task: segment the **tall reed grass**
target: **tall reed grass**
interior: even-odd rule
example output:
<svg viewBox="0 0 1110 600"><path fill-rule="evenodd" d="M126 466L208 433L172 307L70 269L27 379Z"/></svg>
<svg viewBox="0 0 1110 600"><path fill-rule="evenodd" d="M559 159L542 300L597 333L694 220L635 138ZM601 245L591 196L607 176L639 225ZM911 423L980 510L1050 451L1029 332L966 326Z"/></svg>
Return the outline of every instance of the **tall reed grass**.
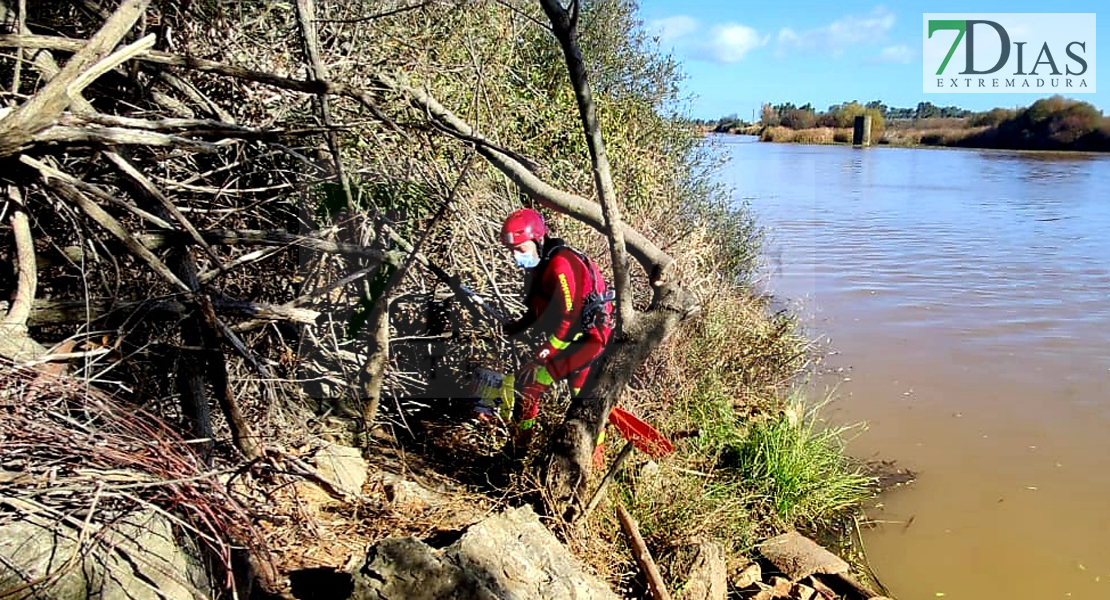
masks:
<svg viewBox="0 0 1110 600"><path fill-rule="evenodd" d="M807 129L792 129L781 126L764 127L760 135L762 142L787 142L809 144L822 144L847 143L851 141L852 130L843 128L819 127Z"/></svg>

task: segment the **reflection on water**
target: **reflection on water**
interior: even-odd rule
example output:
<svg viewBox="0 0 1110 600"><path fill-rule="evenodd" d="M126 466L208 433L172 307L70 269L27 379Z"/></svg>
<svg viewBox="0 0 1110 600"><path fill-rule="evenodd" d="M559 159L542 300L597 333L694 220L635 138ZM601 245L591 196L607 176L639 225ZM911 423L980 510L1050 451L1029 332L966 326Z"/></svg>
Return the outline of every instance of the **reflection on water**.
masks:
<svg viewBox="0 0 1110 600"><path fill-rule="evenodd" d="M816 385L838 389L833 418L847 422L867 420L871 428L850 446L856 456L893 459L922 473L914 486L887 494L867 515L884 524L864 534L870 560L884 581L901 600L944 598L1110 598L1110 457L1110 212L1110 156L960 150L826 147L752 143L719 137L733 160L723 176L768 228L767 286L802 312L814 337L830 340L829 372Z"/></svg>

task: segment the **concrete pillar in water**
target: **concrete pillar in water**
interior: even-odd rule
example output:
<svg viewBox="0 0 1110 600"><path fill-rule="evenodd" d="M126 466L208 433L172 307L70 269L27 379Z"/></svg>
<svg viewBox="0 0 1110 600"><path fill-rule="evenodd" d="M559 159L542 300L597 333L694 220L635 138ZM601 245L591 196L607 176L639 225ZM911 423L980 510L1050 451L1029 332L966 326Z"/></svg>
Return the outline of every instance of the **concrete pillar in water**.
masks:
<svg viewBox="0 0 1110 600"><path fill-rule="evenodd" d="M871 145L871 133L872 117L868 114L855 117L853 137L853 145L866 147Z"/></svg>

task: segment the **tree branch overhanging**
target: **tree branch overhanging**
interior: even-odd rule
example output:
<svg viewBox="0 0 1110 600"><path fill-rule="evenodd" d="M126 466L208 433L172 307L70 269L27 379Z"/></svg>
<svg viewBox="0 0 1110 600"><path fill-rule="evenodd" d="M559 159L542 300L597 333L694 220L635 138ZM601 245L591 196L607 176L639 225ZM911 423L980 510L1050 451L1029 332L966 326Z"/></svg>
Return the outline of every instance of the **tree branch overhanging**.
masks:
<svg viewBox="0 0 1110 600"><path fill-rule="evenodd" d="M477 143L476 151L507 176L524 191L551 209L567 214L600 231L605 231L605 218L599 205L584 198L558 189L543 181L517 160L482 143ZM375 80L385 89L402 95L415 107L433 117L442 125L479 142L485 141L469 125L425 91L405 85L391 77L379 73L374 75ZM651 277L655 285L661 285L674 260L649 240L626 224L620 223L620 229L626 240L629 251Z"/></svg>

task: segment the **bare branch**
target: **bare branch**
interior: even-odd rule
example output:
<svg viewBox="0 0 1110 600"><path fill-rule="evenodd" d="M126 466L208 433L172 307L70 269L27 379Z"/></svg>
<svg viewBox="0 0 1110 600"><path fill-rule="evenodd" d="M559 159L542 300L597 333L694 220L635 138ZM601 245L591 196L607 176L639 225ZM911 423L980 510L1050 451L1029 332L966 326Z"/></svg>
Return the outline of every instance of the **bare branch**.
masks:
<svg viewBox="0 0 1110 600"><path fill-rule="evenodd" d="M304 44L310 78L317 80L327 80L327 71L319 55L318 38L315 23L315 9L314 0L297 0L296 7ZM326 138L335 168L335 172L346 200L347 208L351 215L357 214L358 210L342 162L338 134L334 128L330 107L330 99L326 93L319 93L316 100L322 119L322 123L328 130Z"/></svg>
<svg viewBox="0 0 1110 600"><path fill-rule="evenodd" d="M269 85L280 88L312 94L324 93L349 97L359 102L381 121L388 124L399 132L403 131L377 107L372 96L364 91L355 89L340 83L320 80L311 81L301 80L279 76L271 73L248 69L214 61L158 51L150 51L137 58L145 62L181 67ZM84 47L81 41L58 37L34 35L10 35L0 35L0 46L20 46L27 49L48 49L75 52Z"/></svg>
<svg viewBox="0 0 1110 600"><path fill-rule="evenodd" d="M66 87L66 93L71 99L81 95L84 89L99 77L152 48L156 40L154 35L150 34L131 44L127 45L96 63L86 71L82 73L71 83Z"/></svg>
<svg viewBox="0 0 1110 600"><path fill-rule="evenodd" d="M21 156L20 161L38 170L45 183L56 190L76 205L88 216L114 235L127 247L130 252L149 266L157 273L181 291L190 292L190 288L183 282L157 257L144 246L113 217L84 195L74 184L78 180L63 172L27 156Z"/></svg>
<svg viewBox="0 0 1110 600"><path fill-rule="evenodd" d="M32 326L53 325L100 320L114 313L131 314L142 314L147 318L180 318L188 313L188 306L183 302L171 300L118 301L92 298L80 301L37 300L33 303L26 322ZM251 318L266 322L283 321L305 324L314 324L321 313L314 310L266 303L227 299L218 297L211 300L216 313Z"/></svg>
<svg viewBox="0 0 1110 600"><path fill-rule="evenodd" d="M381 260L388 256L385 251L365 246L347 243L335 242L320 238L320 232L310 235L299 235L280 230L201 230L199 235L209 243L215 245L266 245L295 246L303 249L332 254L343 254ZM152 247L171 242L176 243L189 242L179 235L155 233L143 236L144 244L150 242Z"/></svg>
<svg viewBox="0 0 1110 600"><path fill-rule="evenodd" d="M0 144L0 156L8 156L19 152L35 144L64 144L68 145L95 144L112 146L123 145L138 145L179 148L202 152L213 152L218 149L219 145L211 143L192 140L178 136L139 130L96 126L74 127L57 125L38 131L20 146L7 148L4 144Z"/></svg>
<svg viewBox="0 0 1110 600"><path fill-rule="evenodd" d="M72 98L68 93L71 85L86 71L108 55L141 16L151 0L125 0L99 31L74 55L54 78L28 101L21 105L8 116L0 120L0 157L15 153L10 149L24 147L35 133L49 126L71 103Z"/></svg>
<svg viewBox="0 0 1110 600"><path fill-rule="evenodd" d="M387 17L422 8L431 5L439 3L437 0L425 0L425 1L369 15L362 17L347 19L313 19L318 23L339 23L343 24L358 23L374 20Z"/></svg>
<svg viewBox="0 0 1110 600"><path fill-rule="evenodd" d="M165 70L161 70L157 75L158 79L162 81L192 101L206 112L218 118L221 122L234 124L235 120L233 116L190 83Z"/></svg>
<svg viewBox="0 0 1110 600"><path fill-rule="evenodd" d="M15 94L19 93L21 85L21 72L23 60L23 53L21 48L16 47L16 59L14 67L12 87L11 92ZM26 0L18 0L16 31L22 33L26 26ZM0 12L3 12L1 8Z"/></svg>
<svg viewBox="0 0 1110 600"><path fill-rule="evenodd" d="M622 528L627 536L633 555L644 572L653 600L670 600L670 596L665 583L654 560L641 535L635 521L620 502L617 502L616 509Z"/></svg>
<svg viewBox="0 0 1110 600"><path fill-rule="evenodd" d="M300 80L204 59L174 54L160 51L151 50L136 58L145 62L180 67L242 79L306 93L339 93L343 86L326 82ZM25 49L45 49L69 52L79 52L85 45L84 41L52 36L7 34L0 36L0 46L12 47L19 46Z"/></svg>
<svg viewBox="0 0 1110 600"><path fill-rule="evenodd" d="M62 125L85 126L90 123L113 127L162 132L170 132L217 138L229 136L256 139L277 139L277 132L261 130L240 126L230 123L205 119L164 118L160 119L143 119L124 117L94 112L83 112L79 115L63 115L60 121Z"/></svg>
<svg viewBox="0 0 1110 600"><path fill-rule="evenodd" d="M341 287L360 280L376 270L379 265L375 265L361 269L339 280L289 301L273 308L278 309L292 309ZM258 328L270 322L260 319L245 321L232 327L232 330L240 333ZM398 266L402 263L404 257L393 257L389 262ZM361 360L354 360L362 365Z"/></svg>
<svg viewBox="0 0 1110 600"><path fill-rule="evenodd" d="M504 7L510 11L522 17L540 28L550 30L550 25L526 13L512 3L505 0L495 0L496 3Z"/></svg>
<svg viewBox="0 0 1110 600"><path fill-rule="evenodd" d="M2 320L5 325L25 329L32 305L34 301L38 281L34 246L28 216L23 206L22 195L16 186L8 186L7 193L9 205L11 209L10 221L13 231L17 253L16 262L18 281L15 297L7 314Z"/></svg>
<svg viewBox="0 0 1110 600"><path fill-rule="evenodd" d="M397 262L390 252L354 244L334 242L320 238L321 232L310 235L299 235L280 230L219 230L202 230L198 232L202 239L212 246L289 246L329 254L338 254L362 257L379 261L383 260ZM150 250L158 250L172 246L197 244L195 240L182 231L163 231L138 234L134 236L141 244ZM83 248L75 246L67 246L61 250L67 260L78 262L86 254ZM57 260L47 256L40 256L38 260L40 265L54 264Z"/></svg>
<svg viewBox="0 0 1110 600"><path fill-rule="evenodd" d="M117 168L127 176L149 197L157 201L168 214L172 216L205 251L219 270L225 269L221 261L212 248L203 238L194 226L177 208L170 199L157 188L153 183L125 158L113 151L108 151L104 154Z"/></svg>
<svg viewBox="0 0 1110 600"><path fill-rule="evenodd" d="M617 292L617 305L621 324L629 323L634 315L630 274L628 267L628 258L619 208L615 195L609 164L584 61L577 43L576 23L578 16L578 0L572 0L573 13L569 15L559 0L539 0L552 23L552 30L562 49L578 105L581 120L591 157L595 185L604 215L606 231L609 242Z"/></svg>
<svg viewBox="0 0 1110 600"><path fill-rule="evenodd" d="M216 392L217 398L228 422L235 445L248 459L252 460L261 456L261 446L249 423L243 416L229 384L225 358L219 347L220 335L226 327L220 328L222 324L216 316L210 299L205 294L196 294L197 303L207 325L205 329L205 344L208 348L209 354L208 369L207 373ZM237 336L225 339L229 341L238 340Z"/></svg>

